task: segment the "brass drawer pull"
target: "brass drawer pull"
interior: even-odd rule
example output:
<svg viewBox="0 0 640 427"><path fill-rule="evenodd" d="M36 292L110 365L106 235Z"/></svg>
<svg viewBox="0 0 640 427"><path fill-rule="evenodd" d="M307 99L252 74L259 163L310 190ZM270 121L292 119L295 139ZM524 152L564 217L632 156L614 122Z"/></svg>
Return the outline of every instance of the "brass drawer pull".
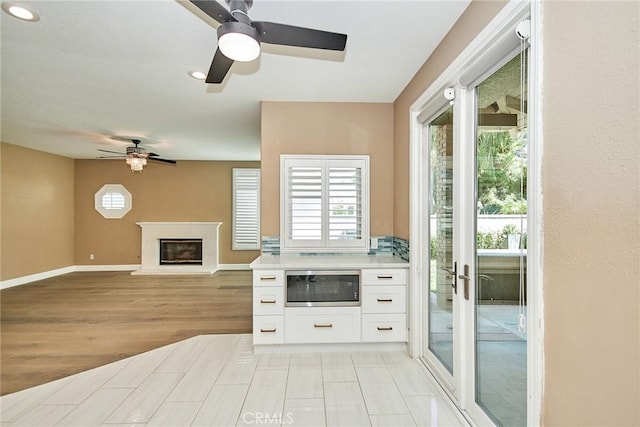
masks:
<svg viewBox="0 0 640 427"><path fill-rule="evenodd" d="M392 302L393 300L391 298L387 299L383 299L379 298L378 297L377 302Z"/></svg>
<svg viewBox="0 0 640 427"><path fill-rule="evenodd" d="M393 330L393 328L389 326L390 327L382 327L378 326L377 329L379 331L389 331Z"/></svg>
<svg viewBox="0 0 640 427"><path fill-rule="evenodd" d="M260 300L260 303L265 304L275 304L276 302L276 300Z"/></svg>
<svg viewBox="0 0 640 427"><path fill-rule="evenodd" d="M394 277L391 275L377 275L377 278L380 279L391 279Z"/></svg>
<svg viewBox="0 0 640 427"><path fill-rule="evenodd" d="M261 281L272 280L276 280L276 276L261 276L260 279Z"/></svg>
<svg viewBox="0 0 640 427"><path fill-rule="evenodd" d="M328 324L314 324L314 327L317 328L332 328L333 325L330 323Z"/></svg>
<svg viewBox="0 0 640 427"><path fill-rule="evenodd" d="M276 328L268 329L261 328L260 331L262 333L274 333L276 332Z"/></svg>

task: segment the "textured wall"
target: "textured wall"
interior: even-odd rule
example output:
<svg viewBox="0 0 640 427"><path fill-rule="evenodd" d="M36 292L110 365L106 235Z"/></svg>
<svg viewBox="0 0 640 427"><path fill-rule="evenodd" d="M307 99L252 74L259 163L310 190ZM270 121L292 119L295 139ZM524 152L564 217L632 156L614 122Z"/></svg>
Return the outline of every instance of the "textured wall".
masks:
<svg viewBox="0 0 640 427"><path fill-rule="evenodd" d="M640 204L639 29L640 4L636 1L604 2L553 2L543 3L543 95L544 157L543 162L544 234L545 387L544 392L544 425L640 425Z"/></svg>
<svg viewBox="0 0 640 427"><path fill-rule="evenodd" d="M7 280L73 265L74 245L74 162L70 159L9 144L3 143L1 161L1 236L2 256L0 280Z"/></svg>
<svg viewBox="0 0 640 427"><path fill-rule="evenodd" d="M370 158L370 234L374 236L393 235L393 104L339 103L306 103L262 102L261 152L262 176L262 236L280 236L280 154L368 154Z"/></svg>
<svg viewBox="0 0 640 427"><path fill-rule="evenodd" d="M410 140L409 111L411 106L427 89L476 36L504 6L506 2L502 1L485 1L473 0L452 29L447 35L397 98L394 104L394 213L394 235L408 240L410 236L409 163Z"/></svg>
<svg viewBox="0 0 640 427"><path fill-rule="evenodd" d="M152 162L142 174L131 173L123 160L76 160L75 213L75 265L95 264L100 265L125 264L140 264L141 229L135 222L148 221L222 221L219 238L219 263L224 264L248 264L259 255L259 251L232 251L232 167L260 167L259 162L195 161L181 161L175 166ZM123 219L104 219L94 208L94 194L105 184L122 184L132 195L132 208ZM96 255L94 260L89 259L90 254Z"/></svg>

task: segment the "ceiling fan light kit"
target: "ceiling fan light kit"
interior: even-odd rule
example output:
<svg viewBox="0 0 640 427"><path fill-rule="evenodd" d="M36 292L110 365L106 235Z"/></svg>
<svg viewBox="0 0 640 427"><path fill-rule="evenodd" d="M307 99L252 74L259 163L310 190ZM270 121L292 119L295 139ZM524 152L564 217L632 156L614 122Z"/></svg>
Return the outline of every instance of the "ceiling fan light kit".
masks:
<svg viewBox="0 0 640 427"><path fill-rule="evenodd" d="M224 55L230 59L241 62L249 62L255 60L260 54L259 36L257 30L249 25L239 22L228 22L218 27L217 31L219 48Z"/></svg>
<svg viewBox="0 0 640 427"><path fill-rule="evenodd" d="M132 172L137 172L142 173L144 166L146 166L149 160L161 162L175 165L177 162L174 160L160 158L158 154L154 153L148 153L146 149L138 145L142 142L138 139L131 139L133 146L126 147L126 153L120 153L115 151L100 149L97 150L99 151L107 153L117 154L117 156L98 157L101 158L120 157L124 157ZM114 137L114 139L121 140L122 138L118 137Z"/></svg>
<svg viewBox="0 0 640 427"><path fill-rule="evenodd" d="M127 157L126 162L130 166L131 170L131 172L137 172L142 173L143 169L143 167L147 165L147 159L144 157Z"/></svg>
<svg viewBox="0 0 640 427"><path fill-rule="evenodd" d="M219 84L223 81L234 61L247 62L255 60L260 54L260 43L339 51L345 51L347 35L339 33L330 32L270 22L251 21L247 13L248 9L252 6L254 0L227 0L229 10L215 0L189 0L197 7L221 25L217 28L218 45L206 79L206 83Z"/></svg>

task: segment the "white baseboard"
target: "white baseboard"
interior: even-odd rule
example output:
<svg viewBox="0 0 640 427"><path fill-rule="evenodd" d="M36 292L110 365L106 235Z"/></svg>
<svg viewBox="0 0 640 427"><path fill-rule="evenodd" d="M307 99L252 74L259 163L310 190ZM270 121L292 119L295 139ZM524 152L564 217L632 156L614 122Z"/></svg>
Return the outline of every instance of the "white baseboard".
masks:
<svg viewBox="0 0 640 427"><path fill-rule="evenodd" d="M251 269L249 265L250 264L219 264L218 266L218 270L249 270Z"/></svg>
<svg viewBox="0 0 640 427"><path fill-rule="evenodd" d="M29 275L7 280L0 281L0 289L4 289L37 281L76 271L74 266L70 266L43 272Z"/></svg>
<svg viewBox="0 0 640 427"><path fill-rule="evenodd" d="M34 274L20 277L3 281L0 281L0 289L4 289L33 282L57 276L74 272L123 271L136 271L140 269L140 264L132 264L128 265L125 264L121 265L79 265L71 266ZM249 264L220 264L218 270L250 270Z"/></svg>
<svg viewBox="0 0 640 427"><path fill-rule="evenodd" d="M134 264L130 265L76 265L74 271L79 272L106 271L132 271L140 269L140 264Z"/></svg>

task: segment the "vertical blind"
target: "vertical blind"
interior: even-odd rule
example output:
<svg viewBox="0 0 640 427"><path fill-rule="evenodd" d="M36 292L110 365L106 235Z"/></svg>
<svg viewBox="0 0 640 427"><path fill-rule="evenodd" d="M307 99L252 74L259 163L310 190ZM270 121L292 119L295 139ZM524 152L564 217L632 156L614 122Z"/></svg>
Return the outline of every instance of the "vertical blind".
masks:
<svg viewBox="0 0 640 427"><path fill-rule="evenodd" d="M233 168L233 250L256 250L260 249L260 169L244 168Z"/></svg>

